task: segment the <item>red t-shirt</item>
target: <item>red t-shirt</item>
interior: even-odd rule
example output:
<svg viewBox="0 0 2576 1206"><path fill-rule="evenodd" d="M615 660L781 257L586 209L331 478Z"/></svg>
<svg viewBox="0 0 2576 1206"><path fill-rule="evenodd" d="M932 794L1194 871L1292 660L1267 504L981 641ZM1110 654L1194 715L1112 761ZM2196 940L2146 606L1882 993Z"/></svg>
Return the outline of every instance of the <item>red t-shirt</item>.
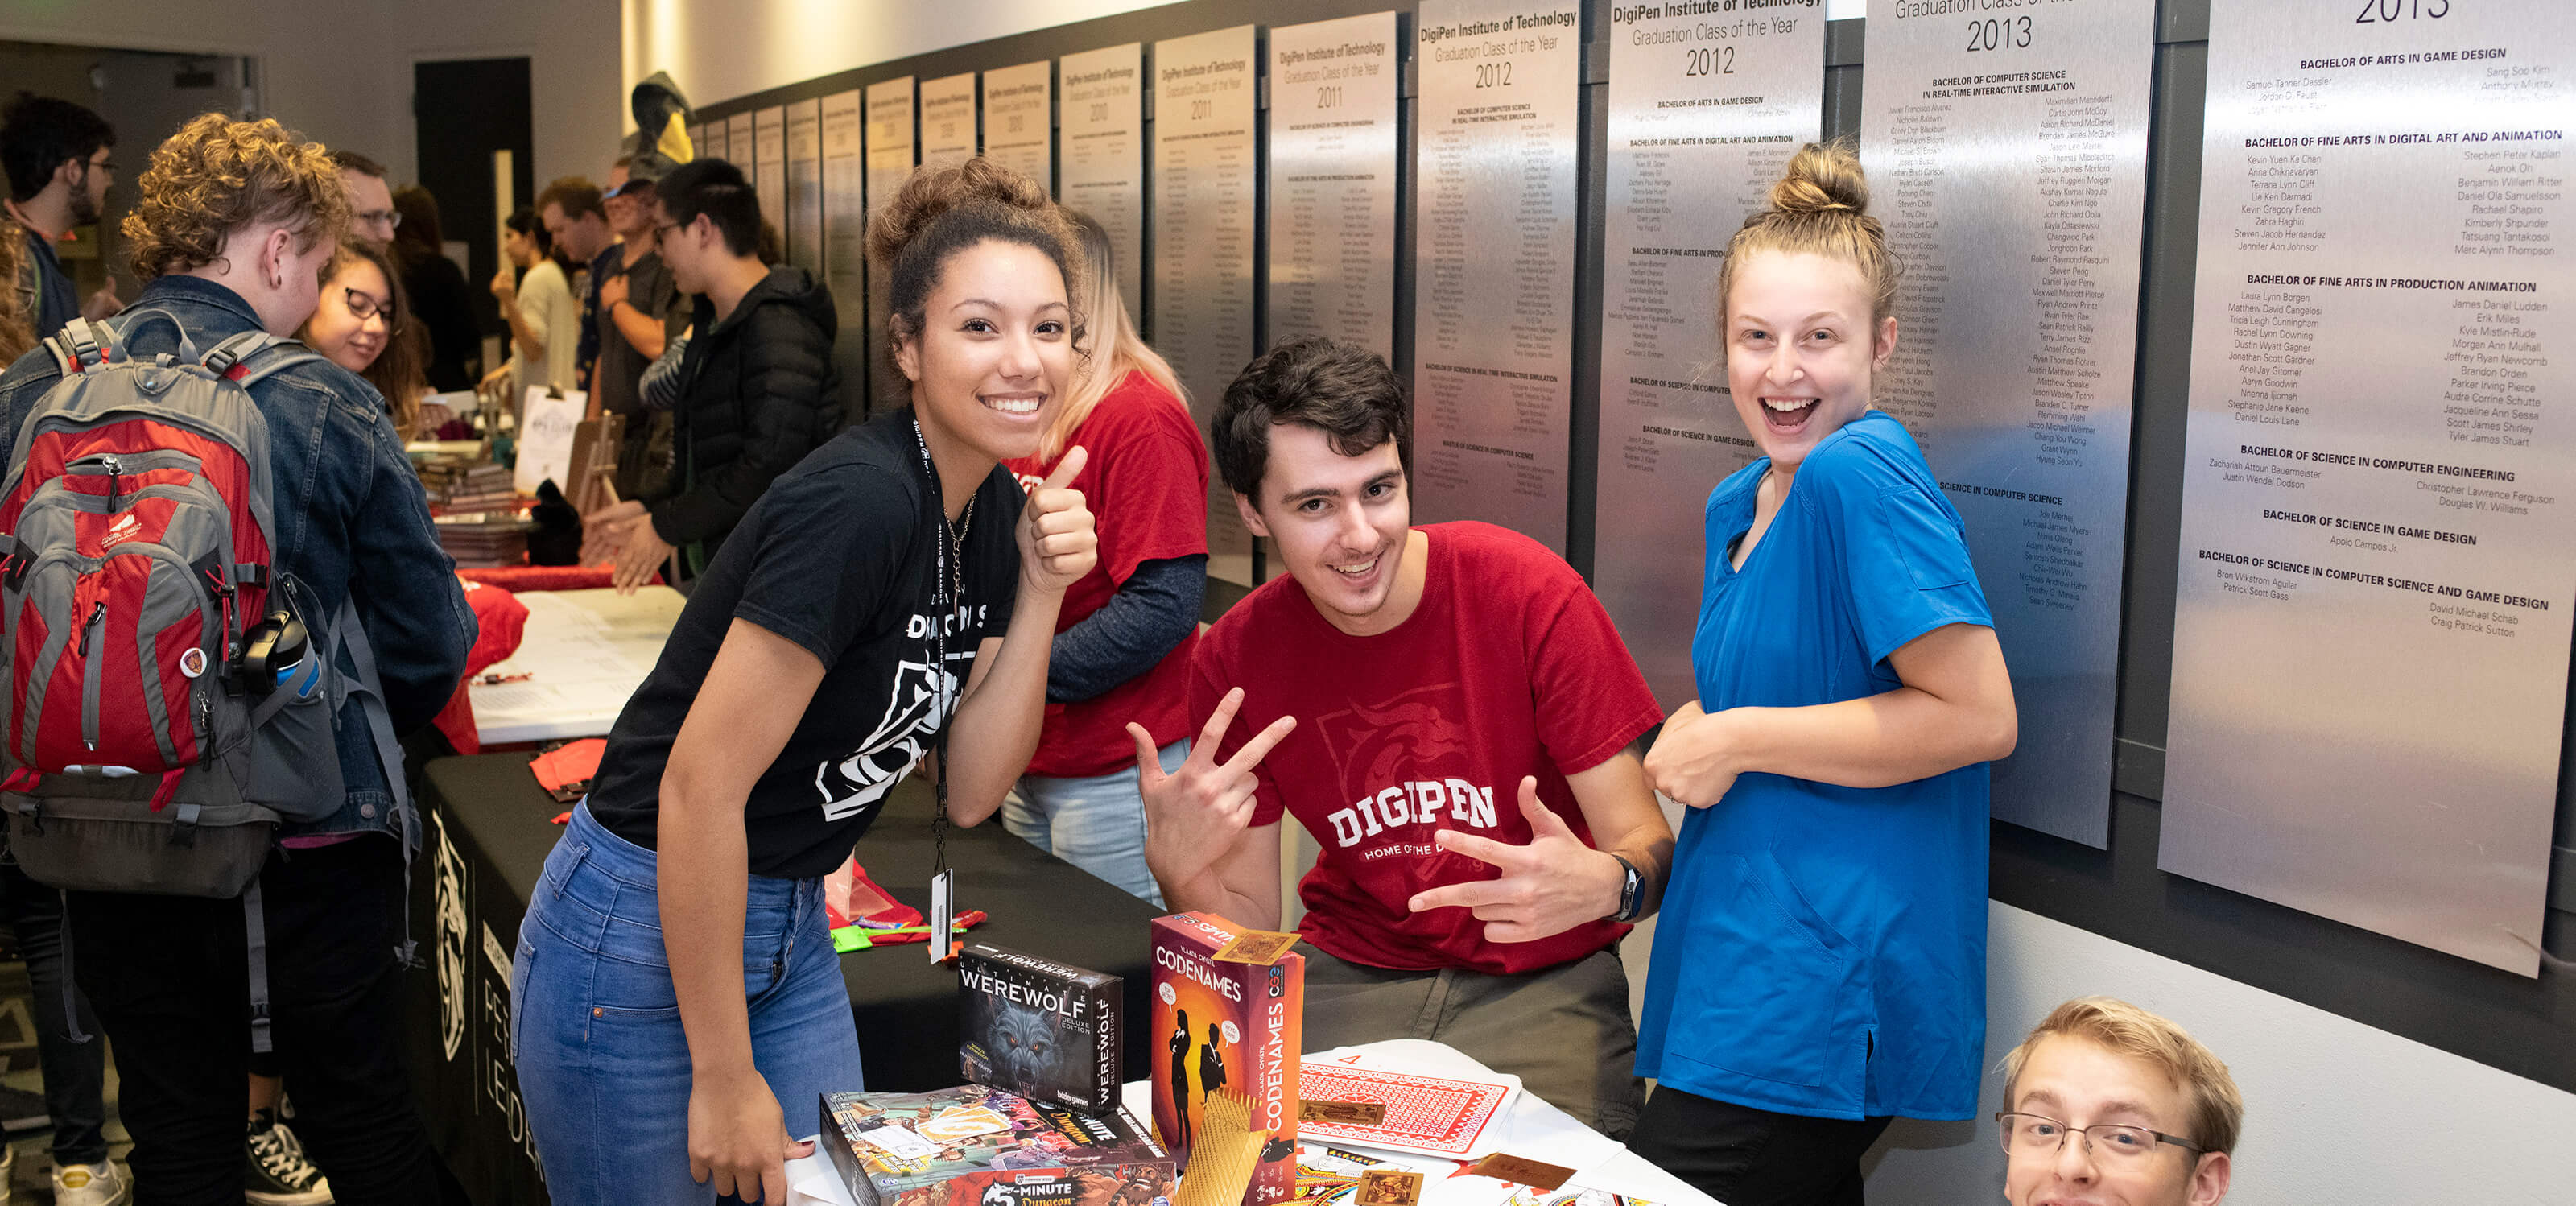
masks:
<svg viewBox="0 0 2576 1206"><path fill-rule="evenodd" d="M1189 700L1194 725L1204 724L1227 689L1241 685L1246 697L1220 748L1223 759L1281 715L1294 715L1299 725L1260 765L1253 825L1270 825L1292 812L1323 848L1301 885L1303 936L1319 949L1353 963L1392 969L1462 968L1491 973L1524 974L1588 955L1615 942L1629 927L1599 920L1538 942L1493 944L1464 907L1408 913L1409 898L1430 887L1499 877L1494 866L1432 845L1437 829L1454 829L1519 846L1533 837L1517 801L1520 778L1536 774L1540 797L1588 844L1589 828L1564 778L1607 761L1662 720L1658 705L1606 614L1583 580L1555 554L1523 535L1480 522L1430 524L1423 600L1401 626L1376 636L1354 637L1331 626L1291 576L1273 579L1229 610L1202 638Z"/></svg>
<svg viewBox="0 0 2576 1206"><path fill-rule="evenodd" d="M1088 461L1069 485L1083 493L1099 534L1095 569L1067 589L1056 630L1061 633L1104 607L1143 562L1205 554L1210 458L1183 403L1142 373L1132 372L1097 404L1066 444L1088 449ZM1026 774L1050 777L1090 777L1135 766L1134 743L1123 727L1132 721L1148 729L1159 747L1191 733L1185 714L1188 670L1197 638L1194 631L1149 671L1087 701L1045 704L1041 738ZM1006 462L1025 489L1037 486L1056 465L1030 456Z"/></svg>

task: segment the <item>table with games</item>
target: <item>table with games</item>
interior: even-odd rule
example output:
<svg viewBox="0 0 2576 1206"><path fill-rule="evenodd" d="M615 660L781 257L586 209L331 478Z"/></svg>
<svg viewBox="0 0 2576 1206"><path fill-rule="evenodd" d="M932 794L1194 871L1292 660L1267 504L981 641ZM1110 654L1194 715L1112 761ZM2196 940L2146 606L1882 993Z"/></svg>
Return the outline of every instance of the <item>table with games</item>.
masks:
<svg viewBox="0 0 2576 1206"><path fill-rule="evenodd" d="M1524 1090L1512 1095L1485 1127L1469 1154L1492 1152L1528 1155L1572 1172L1562 1184L1545 1189L1470 1172L1478 1163L1408 1151L1374 1148L1337 1137L1318 1137L1311 1123L1299 1138L1293 1206L1363 1206L1359 1178L1372 1168L1422 1173L1414 1206L1717 1206L1711 1198ZM1504 1080L1468 1056L1437 1042L1401 1039L1311 1053L1301 1062L1309 1068L1330 1066L1402 1076L1470 1082ZM789 1163L790 1206L861 1206L819 1144L815 1154ZM1124 1085L1123 1103L1131 1118L1152 1118L1151 1081L1133 1080ZM1186 1175L1171 1201L1187 1202Z"/></svg>
<svg viewBox="0 0 2576 1206"><path fill-rule="evenodd" d="M474 1201L490 1206L545 1201L508 1052L510 963L520 921L562 827L552 822L567 807L539 787L524 752L438 759L426 767L421 795L425 843L413 875L413 905L427 968L414 974L406 1020L410 1059L433 1138ZM1148 984L1146 942L1155 908L988 824L947 830L946 857L958 873L958 908L989 914L967 937L1048 956L1122 977L1129 1013L1141 1015ZM869 1086L925 1091L958 1083L958 974L930 964L924 944L853 951L842 957ZM929 789L915 779L896 788L857 852L873 878L903 903L926 910L934 855ZM1144 1067L1142 1030L1127 1035L1127 1063Z"/></svg>

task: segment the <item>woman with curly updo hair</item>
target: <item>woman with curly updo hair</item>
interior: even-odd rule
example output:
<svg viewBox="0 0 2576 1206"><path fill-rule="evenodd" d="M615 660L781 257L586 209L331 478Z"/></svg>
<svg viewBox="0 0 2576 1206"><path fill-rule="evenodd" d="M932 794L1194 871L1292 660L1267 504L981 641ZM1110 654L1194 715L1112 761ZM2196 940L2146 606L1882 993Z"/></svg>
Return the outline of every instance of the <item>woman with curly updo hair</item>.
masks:
<svg viewBox="0 0 2576 1206"><path fill-rule="evenodd" d="M809 1150L791 1139L823 1091L862 1088L858 1038L827 924L822 881L851 851L898 781L926 759L938 760L940 808L966 826L993 816L1037 744L1051 642L1066 591L1096 560L1092 517L1068 482L1085 459L1078 449L1025 498L1001 461L1033 454L1067 394L1080 327L1081 257L1062 215L1033 181L979 159L916 175L871 222L870 255L890 283L892 363L911 384L910 404L831 439L770 485L730 534L698 583L658 664L617 720L588 799L574 810L519 934L512 1034L520 1084L553 1201L565 1204L785 1199L784 1161ZM670 237L703 238L704 213Z"/></svg>

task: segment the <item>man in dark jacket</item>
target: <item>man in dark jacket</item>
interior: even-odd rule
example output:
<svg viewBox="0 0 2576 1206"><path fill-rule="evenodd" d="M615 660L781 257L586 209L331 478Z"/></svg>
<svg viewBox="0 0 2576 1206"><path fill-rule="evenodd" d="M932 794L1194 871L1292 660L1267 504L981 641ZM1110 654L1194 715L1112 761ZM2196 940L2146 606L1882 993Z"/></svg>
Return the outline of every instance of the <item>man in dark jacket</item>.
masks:
<svg viewBox="0 0 2576 1206"><path fill-rule="evenodd" d="M387 769L353 703L339 715L337 756L347 789L339 812L319 823L286 825L261 874L267 977L278 1059L301 1109L296 1126L342 1202L437 1203L443 1171L412 1098L402 1058L400 945L406 941L403 863L421 838L416 817L396 807ZM269 432L276 570L303 582L322 616L350 600L375 655L384 703L397 732L425 724L452 698L477 626L431 526L426 500L376 391L353 373L319 359L283 368L250 387ZM174 1203L243 1202L246 1068L251 1036L244 910L240 901L86 890L67 894L75 976L118 1053L121 1119L133 1135L138 1200ZM352 212L347 189L332 161L270 120L243 123L210 112L187 123L156 152L124 227L143 288L129 315L110 324L131 358L179 352L182 334L200 351L244 330L291 334L315 311L322 273ZM0 463L7 463L26 415L60 377L62 367L39 349L0 375Z"/></svg>
<svg viewBox="0 0 2576 1206"><path fill-rule="evenodd" d="M771 482L843 425L831 348L837 318L830 294L799 267L764 265L756 255L761 223L756 194L737 167L722 160L701 160L677 167L658 184L653 238L680 291L696 295L692 337L683 357L675 436L676 465L663 491L601 510L586 518L586 563L614 555L616 587L631 592L677 549L683 551L683 572L693 574L710 561L721 542Z"/></svg>

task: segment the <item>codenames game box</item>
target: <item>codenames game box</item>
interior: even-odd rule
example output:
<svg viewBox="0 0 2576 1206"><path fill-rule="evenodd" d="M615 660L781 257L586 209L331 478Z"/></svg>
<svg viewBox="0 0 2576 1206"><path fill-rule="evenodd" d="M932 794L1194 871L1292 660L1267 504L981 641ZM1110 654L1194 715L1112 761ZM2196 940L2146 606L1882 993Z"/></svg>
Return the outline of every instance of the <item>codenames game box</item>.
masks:
<svg viewBox="0 0 2576 1206"><path fill-rule="evenodd" d="M821 1145L859 1206L1154 1206L1175 1194L1176 1172L1172 1158L1128 1113L1115 1109L1103 1115L1036 1105L1019 1095L980 1084L926 1093L826 1093L821 1096Z"/></svg>
<svg viewBox="0 0 2576 1206"><path fill-rule="evenodd" d="M1247 929L1214 914L1194 911L1153 921L1149 1035L1154 1128L1186 1176L1184 1197L1191 1206L1274 1206L1294 1197L1298 1097L1297 1078L1302 1045L1303 959L1288 949L1295 936Z"/></svg>
<svg viewBox="0 0 2576 1206"><path fill-rule="evenodd" d="M1037 1103L1103 1114L1117 1110L1125 1074L1123 1055L1123 981L1119 978L984 943L969 943L959 957L961 1070L966 1081L1000 1087Z"/></svg>

